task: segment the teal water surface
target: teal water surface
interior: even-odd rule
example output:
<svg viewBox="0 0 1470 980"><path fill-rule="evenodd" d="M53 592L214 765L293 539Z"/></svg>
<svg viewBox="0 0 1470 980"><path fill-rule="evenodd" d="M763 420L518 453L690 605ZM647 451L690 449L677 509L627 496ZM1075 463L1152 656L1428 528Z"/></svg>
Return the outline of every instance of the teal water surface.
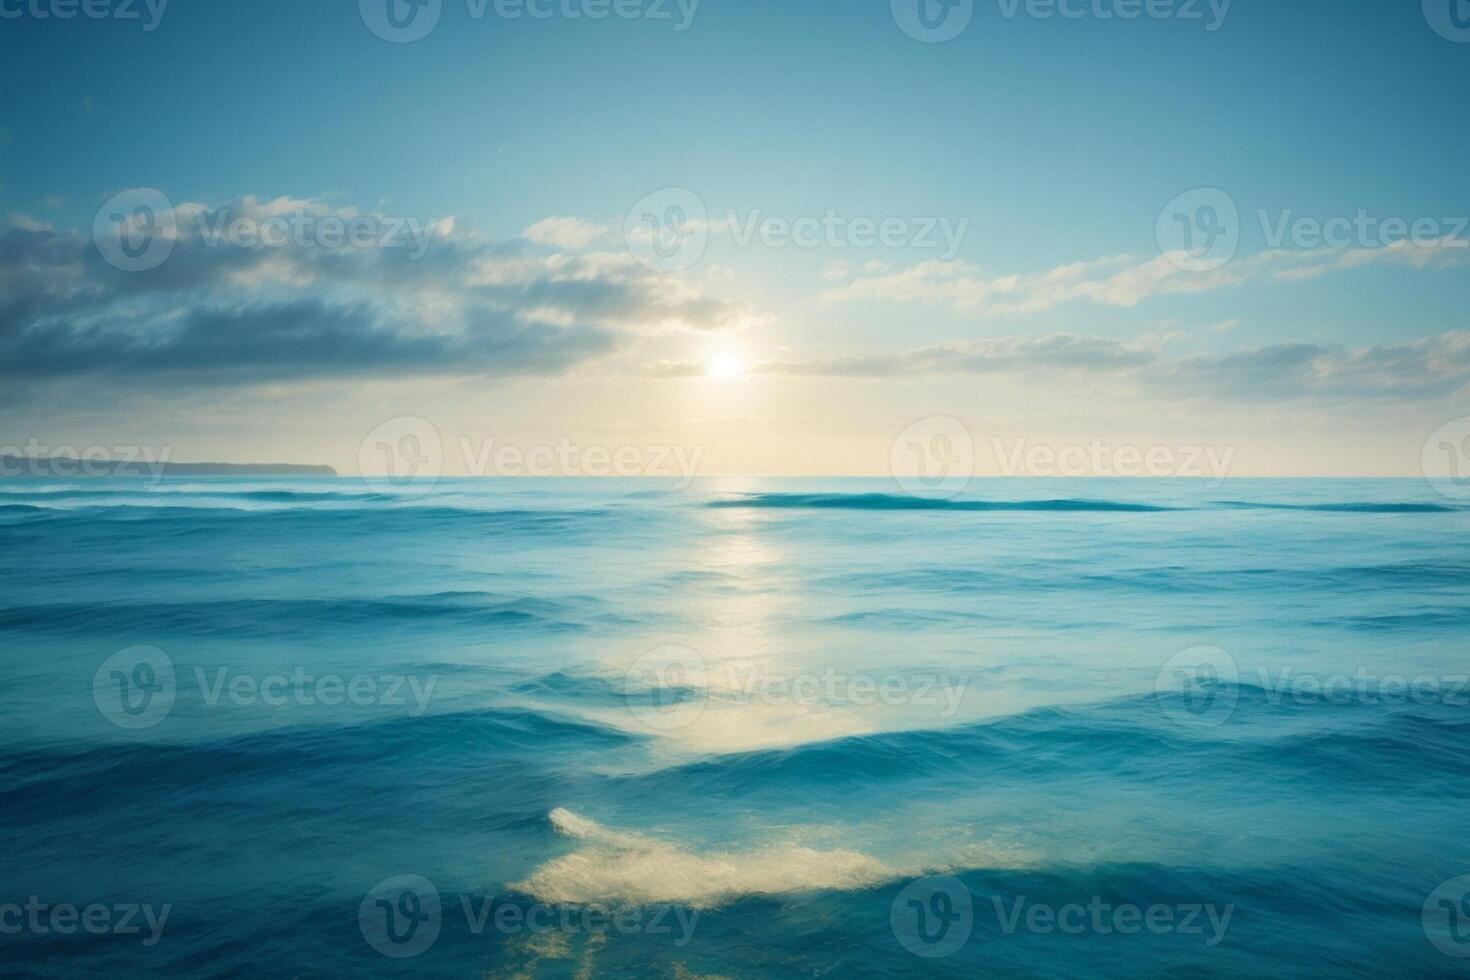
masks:
<svg viewBox="0 0 1470 980"><path fill-rule="evenodd" d="M1470 848L1464 833L1470 748L1470 511L1412 480L978 481L954 501L917 500L881 480L705 479L683 489L652 480L475 480L383 489L348 479L30 479L0 480L0 650L0 801L8 844L0 853L0 948L16 975L611 977L964 976L1453 976L1470 961Z"/></svg>

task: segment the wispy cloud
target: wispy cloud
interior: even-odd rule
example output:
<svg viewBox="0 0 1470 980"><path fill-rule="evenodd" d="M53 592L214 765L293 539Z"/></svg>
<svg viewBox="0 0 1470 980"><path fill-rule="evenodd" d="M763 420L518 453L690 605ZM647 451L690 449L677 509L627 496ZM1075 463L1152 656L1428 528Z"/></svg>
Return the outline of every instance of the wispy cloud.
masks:
<svg viewBox="0 0 1470 980"><path fill-rule="evenodd" d="M560 248L575 249L584 249L608 231L607 226L593 223L574 217L547 217L522 231L522 236L531 242Z"/></svg>
<svg viewBox="0 0 1470 980"><path fill-rule="evenodd" d="M1153 337L1129 342L1061 333L1042 337L1010 337L937 345L885 353L843 354L801 359L768 360L749 365L749 373L774 376L877 379L999 374L1023 376L1031 383L1071 385L1081 381L1096 380L1172 397L1195 395L1243 400L1346 399L1376 398L1409 400L1445 397L1470 385L1470 331L1456 331L1396 345L1353 348L1306 343L1284 343L1225 352L1178 355L1166 353L1167 338ZM680 377L700 373L694 362L660 362L651 373L663 377Z"/></svg>
<svg viewBox="0 0 1470 980"><path fill-rule="evenodd" d="M824 291L820 298L829 303L873 300L941 306L960 314L982 316L1044 312L1066 302L1082 300L1115 307L1132 307L1152 296L1200 293L1252 282L1304 280L1335 271L1377 264L1400 264L1426 268L1462 263L1470 256L1470 250L1450 244L1426 244L1402 241L1379 248L1271 250L1238 259L1214 271L1190 271L1180 257L1161 255L1150 258L1124 254L1062 265L1039 274L986 277L972 264L957 261L929 260L895 271L863 276Z"/></svg>

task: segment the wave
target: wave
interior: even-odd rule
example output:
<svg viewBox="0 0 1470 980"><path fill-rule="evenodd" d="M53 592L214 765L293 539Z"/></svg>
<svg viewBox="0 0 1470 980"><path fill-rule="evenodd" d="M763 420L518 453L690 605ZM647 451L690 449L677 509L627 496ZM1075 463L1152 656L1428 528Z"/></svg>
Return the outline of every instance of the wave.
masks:
<svg viewBox="0 0 1470 980"><path fill-rule="evenodd" d="M1390 501L1353 501L1308 503L1266 502L1231 500L1212 501L1201 507L1083 498L1059 498L1024 500L996 500L942 499L883 493L748 493L731 498L709 501L706 506L716 508L783 509L835 509L881 511L929 510L971 512L1099 512L1144 513L1184 511L1202 509L1273 510L1331 513L1398 514L1461 513L1467 508L1442 503Z"/></svg>
<svg viewBox="0 0 1470 980"><path fill-rule="evenodd" d="M860 852L845 849L823 850L783 844L736 851L701 851L635 833L612 830L564 808L555 808L548 817L556 832L583 842L581 850L547 861L523 881L509 883L509 887L547 903L582 904L601 902L636 904L673 903L701 909L718 907L744 897L765 897L815 891L846 891L867 889L915 872L894 867Z"/></svg>
<svg viewBox="0 0 1470 980"><path fill-rule="evenodd" d="M1005 593L1034 597L1042 594L1111 591L1132 594L1205 594L1227 592L1247 593L1265 600L1319 590L1342 596L1353 592L1376 597L1391 592L1413 596L1416 602L1434 591L1442 595L1461 595L1470 579L1470 562L1451 558L1353 564L1214 567L1158 563L1133 567L1121 562L1103 570L1092 564L1060 560L1007 562L1003 565L978 566L943 564L912 567L846 569L816 576L808 584L840 599L864 598L864 607L829 620L836 623L857 622L864 618L912 617L916 626L929 619L941 624L952 618L982 617L980 611L967 607L938 609L906 607L894 609L871 601L873 594L913 593L982 598ZM1398 611L1407 626L1419 613ZM1352 607L1355 613L1364 614L1362 605Z"/></svg>
<svg viewBox="0 0 1470 980"><path fill-rule="evenodd" d="M125 786L128 805L143 813L218 806L225 810L250 806L249 787L272 787L267 799L334 818L341 816L340 786L344 780L379 790L387 798L399 793L434 794L465 779L468 772L495 781L498 804L521 806L544 814L545 792L568 790L551 776L549 762L580 752L596 759L639 741L638 737L588 720L521 708L481 708L374 719L354 724L308 724L190 743L61 743L0 753L0 804L11 821L50 826L61 812L75 817L90 810L107 811L119 804L97 790L98 784ZM403 779L405 770L415 774L411 787ZM400 692L411 705L413 694Z"/></svg>
<svg viewBox="0 0 1470 980"><path fill-rule="evenodd" d="M579 631L588 629L587 620L595 618L588 600L555 601L478 592L446 592L419 596L317 599L269 598L167 602L14 605L0 608L0 631L92 636L99 630L156 630L168 633L192 633L238 637L273 637L305 630L426 623L447 628L455 627ZM587 613L578 616L572 605L587 605Z"/></svg>
<svg viewBox="0 0 1470 980"><path fill-rule="evenodd" d="M752 493L735 498L710 501L706 506L716 508L897 510L1082 512L1163 512L1179 509L1170 506L1117 501L1063 498L1057 499L1000 501L994 500L952 500L879 493Z"/></svg>
<svg viewBox="0 0 1470 980"><path fill-rule="evenodd" d="M642 792L687 794L698 799L737 796L752 802L763 795L782 800L791 793L888 795L901 783L940 781L959 795L975 786L1107 778L1197 786L1248 771L1260 778L1299 778L1310 772L1330 774L1322 792L1353 794L1369 786L1385 786L1402 793L1470 795L1470 787L1458 788L1457 766L1470 747L1470 687L1448 704L1386 704L1363 700L1347 704L1293 697L1288 676L1277 691L1244 682L1215 684L1205 692L1226 700L1231 712L1219 728L1193 728L1188 706L1180 693L1146 693L1081 707L1048 707L972 724L859 734L785 748L735 752L630 778Z"/></svg>
<svg viewBox="0 0 1470 980"><path fill-rule="evenodd" d="M1300 511L1307 512L1394 514L1436 513L1461 513L1465 508L1435 503L1397 502L1339 502L1302 504L1227 500L1213 502L1214 506L1229 509Z"/></svg>
<svg viewBox="0 0 1470 980"><path fill-rule="evenodd" d="M1442 609L1428 609L1402 613L1362 614L1316 620L1313 625L1344 628L1356 631L1392 632L1403 632L1418 635L1432 631L1449 630L1461 630L1470 625L1470 609L1462 606Z"/></svg>
<svg viewBox="0 0 1470 980"><path fill-rule="evenodd" d="M369 491L312 491L277 489L208 489L194 487L160 486L140 489L126 488L109 488L101 489L70 487L52 487L31 489L14 487L3 489L5 495L31 497L49 500L108 498L166 498L189 497L212 498L236 498L244 500L279 501L351 500L373 502L391 501L404 498L391 494Z"/></svg>

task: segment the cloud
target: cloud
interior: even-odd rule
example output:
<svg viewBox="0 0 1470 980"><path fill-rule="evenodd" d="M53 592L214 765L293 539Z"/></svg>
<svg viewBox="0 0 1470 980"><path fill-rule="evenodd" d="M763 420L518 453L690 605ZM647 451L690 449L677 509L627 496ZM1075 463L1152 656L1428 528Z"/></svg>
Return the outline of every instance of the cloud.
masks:
<svg viewBox="0 0 1470 980"><path fill-rule="evenodd" d="M1193 294L1259 281L1296 282L1335 271L1375 264L1398 264L1429 268L1462 263L1470 253L1454 239L1438 243L1397 242L1379 248L1284 250L1271 250L1235 260L1213 271L1192 271L1181 266L1182 257L1161 255L1149 258L1123 254L1063 265L1043 273L986 278L975 266L961 261L929 260L893 272L881 271L823 291L820 298L829 303L875 300L944 306L959 314L985 316L1043 312L1066 302L1083 300L1116 307L1132 307L1150 297L1175 294Z"/></svg>
<svg viewBox="0 0 1470 980"><path fill-rule="evenodd" d="M494 375L556 372L581 359L612 350L617 336L599 328L524 324L501 311L470 310L453 329L431 330L393 320L369 304L336 305L313 298L281 303L250 303L193 309L166 322L116 322L108 330L74 330L61 323L29 330L5 341L0 377L30 380L79 375L116 374L126 379L169 379L245 383L332 376L440 374L451 375L471 373Z"/></svg>
<svg viewBox="0 0 1470 980"><path fill-rule="evenodd" d="M51 231L54 227L51 223L39 220L25 214L12 212L9 216L9 224L15 227L27 231L38 232Z"/></svg>
<svg viewBox="0 0 1470 980"><path fill-rule="evenodd" d="M607 232L607 226L595 224L573 217L549 217L534 224L524 230L522 236L532 242L566 249L583 249Z"/></svg>
<svg viewBox="0 0 1470 980"><path fill-rule="evenodd" d="M1062 333L1039 337L1011 337L931 346L887 353L845 354L804 359L769 360L749 365L747 373L775 376L819 378L905 378L998 374L1024 376L1029 384L1051 382L1069 385L1092 379L1175 397L1201 396L1277 401L1307 398L1424 400L1449 396L1470 385L1470 331L1456 331L1402 344L1352 349L1311 343L1285 343L1225 352L1178 356L1163 353L1169 337L1155 337L1128 342ZM662 378L701 374L702 367L692 362L660 362L651 373Z"/></svg>
<svg viewBox="0 0 1470 980"><path fill-rule="evenodd" d="M497 242L458 227L452 219L413 221L327 205L317 199L243 197L220 206L180 204L160 224L174 226L172 250L157 268L131 273L110 266L87 235L16 217L0 233L0 376L13 382L93 375L143 383L165 379L176 385L248 384L276 380L372 375L496 376L561 372L614 351L637 332L712 329L744 323L751 315L744 305L704 294L705 283L651 272L623 252L553 253L530 241ZM342 240L343 227L360 230L360 238Z"/></svg>
<svg viewBox="0 0 1470 980"><path fill-rule="evenodd" d="M1152 360L1151 352L1114 341L1064 334L1035 338L1004 338L916 348L889 354L845 355L809 360L760 362L747 370L756 373L798 376L868 377L995 373L1031 370L1083 370L1094 371L1140 366Z"/></svg>

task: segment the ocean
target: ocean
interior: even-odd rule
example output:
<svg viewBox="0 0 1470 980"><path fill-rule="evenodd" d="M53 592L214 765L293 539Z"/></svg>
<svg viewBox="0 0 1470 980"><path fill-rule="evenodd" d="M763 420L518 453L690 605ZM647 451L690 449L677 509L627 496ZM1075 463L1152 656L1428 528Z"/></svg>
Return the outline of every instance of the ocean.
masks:
<svg viewBox="0 0 1470 980"><path fill-rule="evenodd" d="M0 481L0 706L0 953L10 976L847 977L1455 976L1470 968L1470 686L1470 508L1411 480L977 480L952 501L920 500L879 479L483 480L382 487L347 478L25 478Z"/></svg>

